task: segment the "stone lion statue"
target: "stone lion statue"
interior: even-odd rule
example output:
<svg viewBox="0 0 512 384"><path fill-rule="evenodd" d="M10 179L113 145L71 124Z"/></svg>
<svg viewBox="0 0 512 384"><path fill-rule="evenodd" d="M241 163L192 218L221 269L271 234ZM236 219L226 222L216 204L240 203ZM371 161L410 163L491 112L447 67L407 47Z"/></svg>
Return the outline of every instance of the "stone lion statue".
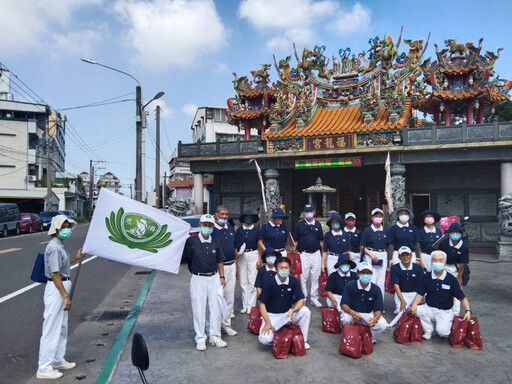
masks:
<svg viewBox="0 0 512 384"><path fill-rule="evenodd" d="M194 208L194 204L195 205L193 200L189 198L185 199L181 197L177 196L169 199L169 209L175 216L179 217L183 217L189 215L195 214Z"/></svg>
<svg viewBox="0 0 512 384"><path fill-rule="evenodd" d="M499 209L498 217L502 234L512 236L512 193L507 193L498 200L498 211Z"/></svg>

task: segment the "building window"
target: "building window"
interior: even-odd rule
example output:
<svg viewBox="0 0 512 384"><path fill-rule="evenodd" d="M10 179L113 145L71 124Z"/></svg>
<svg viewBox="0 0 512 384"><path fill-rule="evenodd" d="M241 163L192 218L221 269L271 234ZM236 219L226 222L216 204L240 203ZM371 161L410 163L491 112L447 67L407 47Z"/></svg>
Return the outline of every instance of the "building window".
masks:
<svg viewBox="0 0 512 384"><path fill-rule="evenodd" d="M226 115L224 109L215 109L214 112L214 120L215 122L219 122L226 123L227 121Z"/></svg>

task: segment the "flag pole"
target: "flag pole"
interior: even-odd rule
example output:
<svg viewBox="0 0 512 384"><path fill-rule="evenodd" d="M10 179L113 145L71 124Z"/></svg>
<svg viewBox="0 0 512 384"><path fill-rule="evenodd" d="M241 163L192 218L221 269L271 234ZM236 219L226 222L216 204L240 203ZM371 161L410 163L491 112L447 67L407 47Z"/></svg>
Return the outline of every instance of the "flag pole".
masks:
<svg viewBox="0 0 512 384"><path fill-rule="evenodd" d="M72 283L72 286L70 294L70 300L72 301L74 293L77 283L79 275L83 260L85 256L85 255L79 259L79 263L77 269L74 279Z"/></svg>

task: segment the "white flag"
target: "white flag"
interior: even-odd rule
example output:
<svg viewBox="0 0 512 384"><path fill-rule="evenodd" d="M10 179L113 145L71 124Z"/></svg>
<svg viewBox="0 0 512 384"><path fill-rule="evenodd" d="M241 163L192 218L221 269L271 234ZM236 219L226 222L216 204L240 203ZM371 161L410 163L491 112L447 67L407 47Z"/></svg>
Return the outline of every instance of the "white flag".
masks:
<svg viewBox="0 0 512 384"><path fill-rule="evenodd" d="M115 193L103 188L100 192L83 248L83 252L123 263L174 273L178 273L184 246L191 226L184 221L165 212Z"/></svg>

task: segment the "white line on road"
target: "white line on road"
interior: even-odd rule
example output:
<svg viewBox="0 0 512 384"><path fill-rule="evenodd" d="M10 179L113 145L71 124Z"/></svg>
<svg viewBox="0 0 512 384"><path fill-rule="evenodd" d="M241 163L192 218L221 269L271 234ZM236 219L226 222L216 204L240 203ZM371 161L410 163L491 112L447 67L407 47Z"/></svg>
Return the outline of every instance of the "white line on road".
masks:
<svg viewBox="0 0 512 384"><path fill-rule="evenodd" d="M13 298L42 284L40 283L34 283L32 284L27 286L12 293L1 298L0 299L0 304ZM91 256L91 257L83 261L82 264L85 264L97 258L97 256ZM78 267L78 263L77 263L72 266L71 265L71 269Z"/></svg>

